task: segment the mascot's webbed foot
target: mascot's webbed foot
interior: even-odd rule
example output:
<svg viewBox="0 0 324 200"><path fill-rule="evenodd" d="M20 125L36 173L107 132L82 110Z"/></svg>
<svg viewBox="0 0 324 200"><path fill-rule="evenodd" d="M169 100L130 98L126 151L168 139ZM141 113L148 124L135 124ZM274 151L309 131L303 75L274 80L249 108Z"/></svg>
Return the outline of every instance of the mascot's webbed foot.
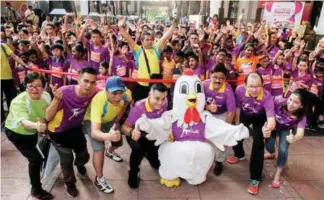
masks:
<svg viewBox="0 0 324 200"><path fill-rule="evenodd" d="M164 185L169 188L176 187L180 186L180 178L177 178L173 180L169 180L162 178L161 177L160 182L163 186Z"/></svg>

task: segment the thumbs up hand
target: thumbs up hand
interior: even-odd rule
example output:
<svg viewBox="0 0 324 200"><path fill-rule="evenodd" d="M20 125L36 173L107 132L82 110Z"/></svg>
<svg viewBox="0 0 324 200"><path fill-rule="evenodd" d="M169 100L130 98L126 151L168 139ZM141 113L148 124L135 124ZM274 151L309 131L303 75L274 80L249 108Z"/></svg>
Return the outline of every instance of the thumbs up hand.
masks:
<svg viewBox="0 0 324 200"><path fill-rule="evenodd" d="M269 138L271 135L271 131L268 126L268 122L265 122L264 127L263 125L262 130L264 138Z"/></svg>
<svg viewBox="0 0 324 200"><path fill-rule="evenodd" d="M290 144L295 142L295 137L291 128L288 136L286 136L286 139L289 144L290 142Z"/></svg>
<svg viewBox="0 0 324 200"><path fill-rule="evenodd" d="M131 138L135 141L137 141L141 136L140 128L138 124L134 127L136 128L132 130L131 133Z"/></svg>
<svg viewBox="0 0 324 200"><path fill-rule="evenodd" d="M40 133L44 133L46 130L46 124L41 121L40 118L37 118L36 126L36 130Z"/></svg>
<svg viewBox="0 0 324 200"><path fill-rule="evenodd" d="M116 142L120 141L121 137L120 131L118 130L116 130L116 124L114 124L111 128L109 132L110 138L111 141Z"/></svg>

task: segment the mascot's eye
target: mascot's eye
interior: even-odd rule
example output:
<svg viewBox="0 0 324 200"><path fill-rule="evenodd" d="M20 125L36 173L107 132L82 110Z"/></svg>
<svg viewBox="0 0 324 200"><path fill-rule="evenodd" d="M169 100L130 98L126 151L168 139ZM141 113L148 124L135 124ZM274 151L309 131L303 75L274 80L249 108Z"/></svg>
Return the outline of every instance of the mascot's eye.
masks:
<svg viewBox="0 0 324 200"><path fill-rule="evenodd" d="M195 89L196 91L194 92L198 93L202 93L202 86L201 82L198 82L198 80L195 84Z"/></svg>
<svg viewBox="0 0 324 200"><path fill-rule="evenodd" d="M180 87L180 94L188 94L189 87L187 83L186 84L185 82L181 84Z"/></svg>

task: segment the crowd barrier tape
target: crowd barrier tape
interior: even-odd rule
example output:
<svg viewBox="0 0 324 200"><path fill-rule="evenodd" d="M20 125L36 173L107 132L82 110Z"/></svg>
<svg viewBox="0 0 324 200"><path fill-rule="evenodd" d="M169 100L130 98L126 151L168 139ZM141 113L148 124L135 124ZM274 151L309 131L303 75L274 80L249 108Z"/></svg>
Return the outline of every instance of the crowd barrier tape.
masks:
<svg viewBox="0 0 324 200"><path fill-rule="evenodd" d="M139 78L135 78L121 77L123 81L128 82L138 82L157 83L175 83L176 81L177 80L171 79L153 79ZM78 75L77 73L73 73L56 71L51 70L39 69L31 68L33 69L29 69L29 71L36 72L44 73L61 75L72 76L77 77ZM289 80L298 81L304 80L305 81L316 79L311 77L310 78L304 77L299 77L294 79L290 78L272 78L270 79L271 81L278 80L291 81ZM104 76L100 75L96 77L99 79L106 79L110 77L111 76ZM231 80L227 80L227 82L235 82L238 80L234 79L229 79ZM269 79L267 79L263 80L265 81Z"/></svg>

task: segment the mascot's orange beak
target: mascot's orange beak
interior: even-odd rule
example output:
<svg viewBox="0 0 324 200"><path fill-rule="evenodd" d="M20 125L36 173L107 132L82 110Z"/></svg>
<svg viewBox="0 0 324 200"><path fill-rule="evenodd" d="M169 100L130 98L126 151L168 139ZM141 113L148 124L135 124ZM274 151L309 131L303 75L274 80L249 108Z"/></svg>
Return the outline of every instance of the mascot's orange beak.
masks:
<svg viewBox="0 0 324 200"><path fill-rule="evenodd" d="M187 106L190 108L196 107L197 103L197 97L195 93L190 93L187 98Z"/></svg>

